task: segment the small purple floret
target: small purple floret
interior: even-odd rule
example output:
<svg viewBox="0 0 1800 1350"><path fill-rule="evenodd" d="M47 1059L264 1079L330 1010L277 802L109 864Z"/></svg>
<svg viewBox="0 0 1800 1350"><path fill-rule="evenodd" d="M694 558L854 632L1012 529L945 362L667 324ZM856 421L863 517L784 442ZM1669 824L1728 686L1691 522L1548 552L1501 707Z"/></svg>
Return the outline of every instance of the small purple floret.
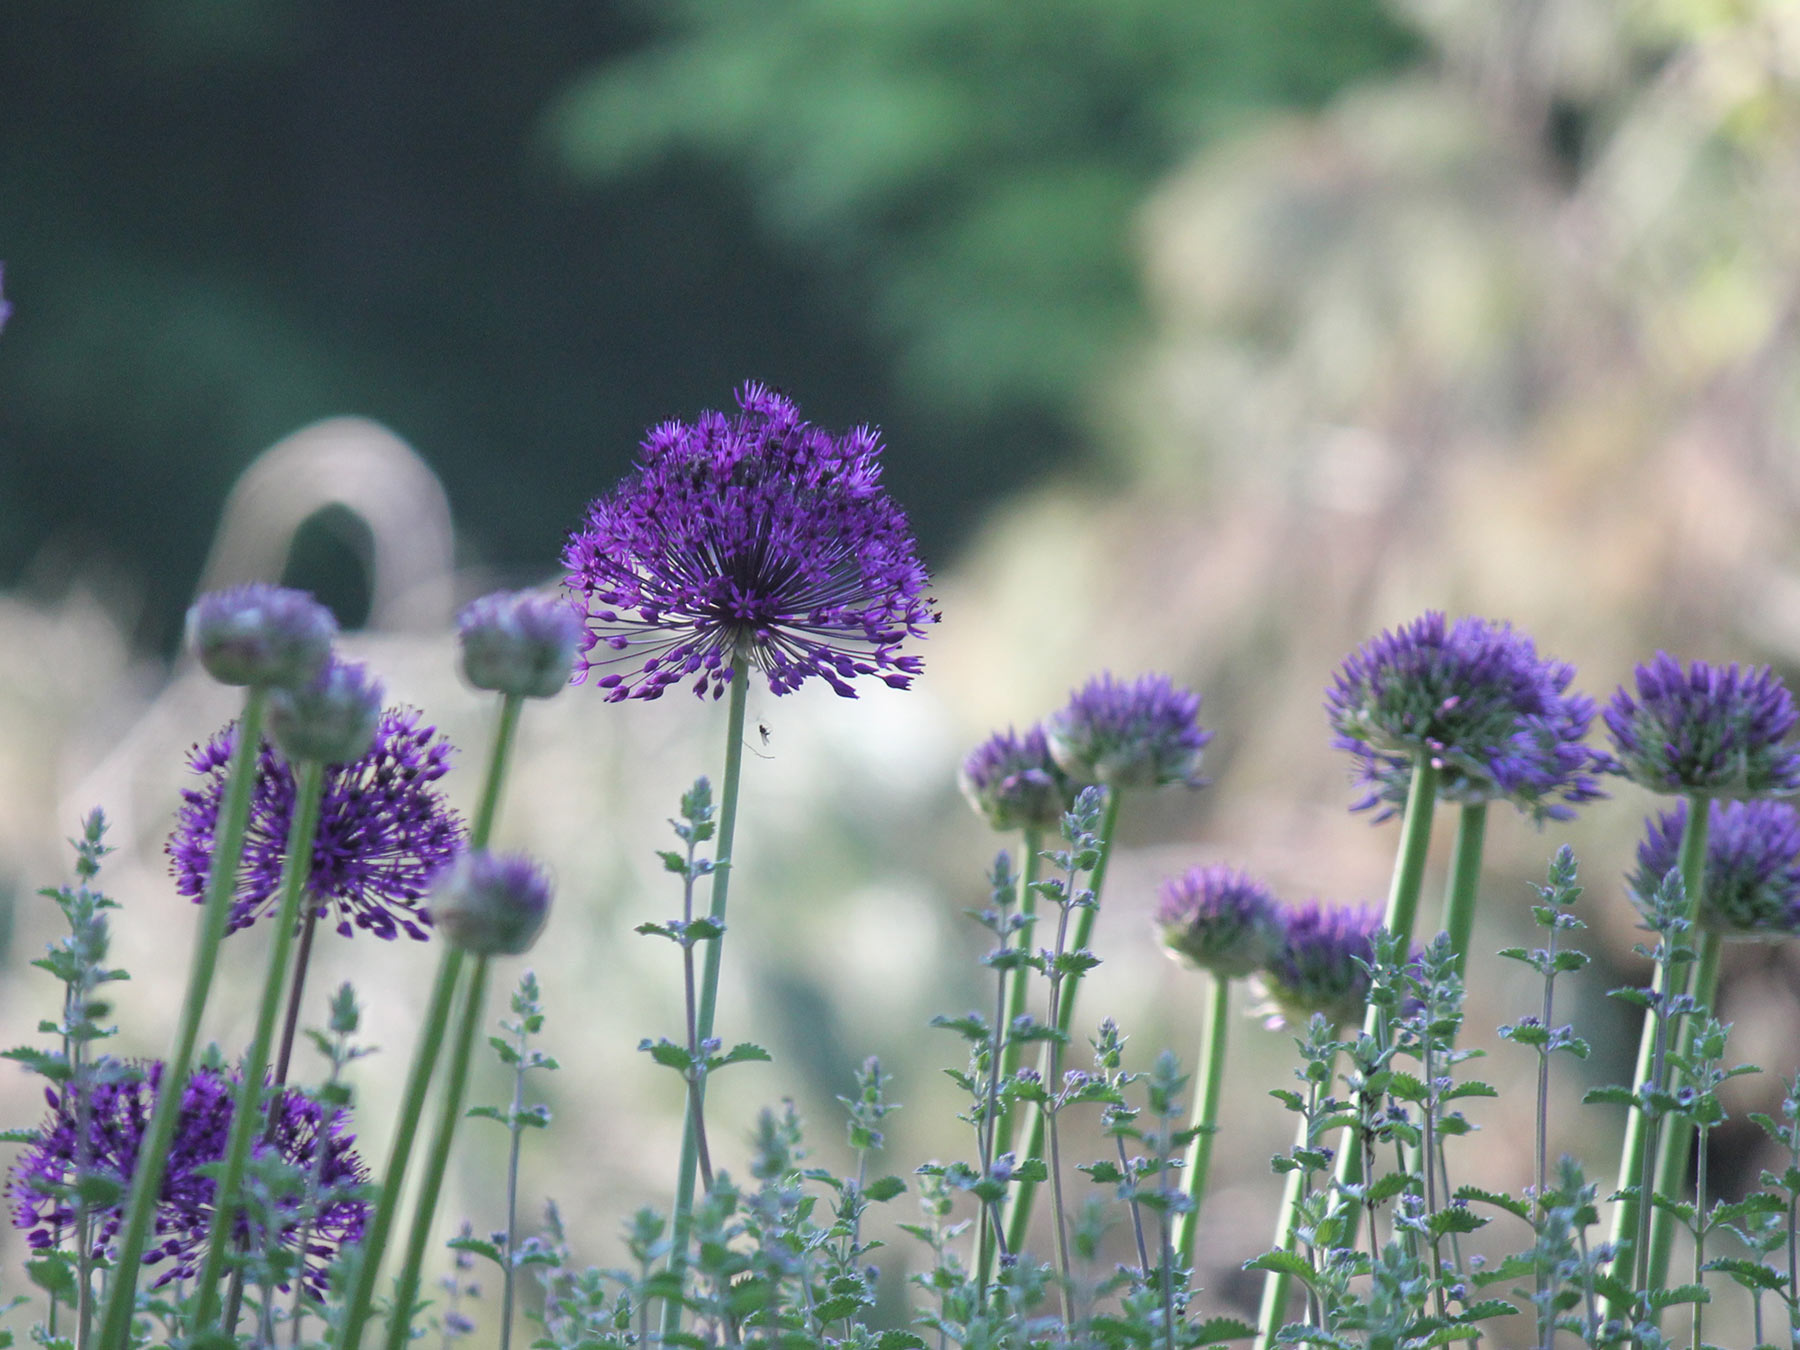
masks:
<svg viewBox="0 0 1800 1350"><path fill-rule="evenodd" d="M1450 624L1441 612L1429 612L1397 631L1385 631L1346 658L1327 693L1326 708L1336 747L1350 752L1357 760L1356 781L1367 793L1351 809L1379 808L1375 821L1391 818L1406 801L1416 756L1425 752L1438 772L1438 797L1467 804L1504 798L1537 820L1572 818L1574 806L1605 796L1595 776L1611 767L1607 756L1583 743L1596 709L1592 699L1568 692L1575 673L1571 665L1539 656L1531 639L1508 625L1470 616Z"/></svg>
<svg viewBox="0 0 1800 1350"><path fill-rule="evenodd" d="M569 684L584 633L583 623L566 596L523 591L494 593L470 602L458 615L458 629L464 675L475 688L524 697L551 698Z"/></svg>
<svg viewBox="0 0 1800 1350"><path fill-rule="evenodd" d="M1373 934L1380 928L1382 913L1373 906L1331 907L1314 900L1303 906L1287 907L1282 915L1283 933L1279 948L1260 975L1278 1017L1300 1027L1315 1013L1323 1014L1336 1026L1361 1020L1371 985L1365 964L1373 960Z"/></svg>
<svg viewBox="0 0 1800 1350"><path fill-rule="evenodd" d="M339 915L338 931L348 937L357 927L389 940L402 931L420 941L428 936L421 902L433 875L461 850L465 832L460 818L433 785L447 774L452 747L412 709L390 709L381 715L371 749L357 761L328 767L305 897L322 917L334 905ZM230 909L229 932L243 928L274 907L296 795L295 773L265 740L259 756L237 892ZM203 901L223 787L237 731L235 722L190 753L190 766L204 779L199 787L185 790L176 826L166 846L179 894Z"/></svg>
<svg viewBox="0 0 1800 1350"><path fill-rule="evenodd" d="M1221 865L1197 867L1162 883L1156 919L1163 944L1171 953L1223 980L1248 975L1266 966L1279 952L1285 933L1278 905L1266 886L1246 874Z"/></svg>
<svg viewBox="0 0 1800 1350"><path fill-rule="evenodd" d="M1045 721L1045 729L1052 756L1077 784L1101 784L1117 788L1141 788L1176 784L1204 786L1199 773L1202 751L1212 736L1197 724L1201 695L1174 685L1167 675L1147 674L1125 683L1107 671L1072 693L1069 703Z"/></svg>
<svg viewBox="0 0 1800 1350"><path fill-rule="evenodd" d="M1607 705L1603 714L1619 763L1615 771L1656 792L1734 797L1782 796L1800 792L1800 751L1788 738L1800 716L1784 683L1766 667L1715 666L1698 660L1686 668L1662 651L1635 670L1636 697L1621 686Z"/></svg>
<svg viewBox="0 0 1800 1350"><path fill-rule="evenodd" d="M1761 800L1740 802L1710 800L1705 879L1698 914L1700 924L1723 937L1772 939L1800 934L1800 810L1785 802ZM1646 835L1637 848L1637 868L1628 882L1634 894L1645 904L1670 871L1676 868L1688 807L1684 801L1646 821Z"/></svg>
<svg viewBox="0 0 1800 1350"><path fill-rule="evenodd" d="M959 769L959 786L972 807L1000 832L1027 829L1053 830L1059 826L1064 813L1072 808L1076 789L1051 755L1042 725L1033 725L1021 734L1011 728L993 735L967 755Z"/></svg>
<svg viewBox="0 0 1800 1350"><path fill-rule="evenodd" d="M786 694L816 676L843 697L855 697L852 679L870 675L905 689L922 666L919 657L899 654L906 638L921 638L936 619L906 517L880 487L879 433L863 426L836 436L803 420L794 402L752 382L739 389L737 415L706 411L693 424L671 421L652 430L641 447L639 467L616 490L591 504L585 526L572 536L564 552L567 581L587 624L580 670L613 700L656 697L673 685L688 681L697 695L724 693L740 655L764 673L773 694Z"/></svg>
<svg viewBox="0 0 1800 1350"><path fill-rule="evenodd" d="M227 685L298 688L314 679L327 662L338 627L330 611L304 592L255 582L202 595L187 612L186 639L209 674Z"/></svg>

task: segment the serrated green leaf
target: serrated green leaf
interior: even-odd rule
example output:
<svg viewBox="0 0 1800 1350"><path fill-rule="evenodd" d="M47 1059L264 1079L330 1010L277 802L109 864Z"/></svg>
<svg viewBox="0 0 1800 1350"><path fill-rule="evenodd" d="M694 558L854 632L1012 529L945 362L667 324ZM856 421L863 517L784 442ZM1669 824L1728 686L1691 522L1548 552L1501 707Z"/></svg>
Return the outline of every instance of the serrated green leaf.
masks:
<svg viewBox="0 0 1800 1350"><path fill-rule="evenodd" d="M1607 1085L1590 1089L1584 1094L1583 1103L1589 1105L1604 1104L1630 1106L1635 1104L1635 1095L1631 1090L1620 1085Z"/></svg>
<svg viewBox="0 0 1800 1350"><path fill-rule="evenodd" d="M1457 1083L1440 1096L1440 1101L1446 1102L1469 1098L1497 1098L1499 1094L1496 1088L1482 1080L1470 1079Z"/></svg>
<svg viewBox="0 0 1800 1350"><path fill-rule="evenodd" d="M1422 1104L1426 1102L1430 1095L1430 1090L1423 1081L1411 1074L1401 1071L1393 1071L1388 1077L1386 1089L1389 1095L1401 1100Z"/></svg>
<svg viewBox="0 0 1800 1350"><path fill-rule="evenodd" d="M1399 1172L1391 1172L1382 1175L1366 1188L1365 1201L1372 1205L1377 1205L1405 1192L1411 1187L1415 1180L1414 1174Z"/></svg>
<svg viewBox="0 0 1800 1350"><path fill-rule="evenodd" d="M1464 1309L1457 1317L1458 1322L1470 1323L1488 1320L1495 1317L1519 1314L1519 1309L1511 1302L1501 1299L1478 1300Z"/></svg>
<svg viewBox="0 0 1800 1350"><path fill-rule="evenodd" d="M1014 1171L1014 1180L1041 1184L1048 1181L1048 1169L1046 1163L1041 1158L1029 1158L1017 1164Z"/></svg>
<svg viewBox="0 0 1800 1350"><path fill-rule="evenodd" d="M890 1175L869 1183L864 1189L863 1193L869 1200L880 1203L888 1202L906 1192L908 1186L900 1177Z"/></svg>
<svg viewBox="0 0 1800 1350"><path fill-rule="evenodd" d="M638 1047L640 1051L649 1053L656 1063L675 1069L685 1074L693 1067L693 1060L686 1048L673 1043L665 1038L654 1041L647 1039L641 1041Z"/></svg>
<svg viewBox="0 0 1800 1350"><path fill-rule="evenodd" d="M1106 1160L1102 1160L1094 1163L1078 1165L1077 1170L1088 1174L1097 1184L1115 1184L1125 1180L1124 1174L1120 1172L1116 1164Z"/></svg>
<svg viewBox="0 0 1800 1350"><path fill-rule="evenodd" d="M1260 1270L1289 1275L1302 1280L1310 1285L1317 1277L1309 1261L1294 1252L1280 1249L1276 1249L1246 1261L1242 1267L1247 1270Z"/></svg>
<svg viewBox="0 0 1800 1350"><path fill-rule="evenodd" d="M1653 1310L1660 1311L1675 1305L1685 1303L1711 1303L1710 1294L1702 1285L1689 1283L1662 1289L1653 1289L1645 1292L1645 1299Z"/></svg>
<svg viewBox="0 0 1800 1350"><path fill-rule="evenodd" d="M1197 1346L1206 1346L1255 1336L1258 1330L1255 1326L1231 1317L1219 1316L1210 1318L1191 1328L1187 1333L1190 1343Z"/></svg>
<svg viewBox="0 0 1800 1350"><path fill-rule="evenodd" d="M925 1350L928 1344L924 1338L913 1332L901 1329L891 1329L881 1333L877 1341L877 1350Z"/></svg>
<svg viewBox="0 0 1800 1350"><path fill-rule="evenodd" d="M708 1062L711 1068L717 1068L747 1062L772 1062L772 1057L766 1049L753 1043L743 1042L735 1045L722 1056L717 1056Z"/></svg>
<svg viewBox="0 0 1800 1350"><path fill-rule="evenodd" d="M1785 1276L1758 1262L1743 1258L1727 1257L1707 1261L1704 1270L1725 1273L1744 1287L1755 1290L1772 1291L1781 1289L1786 1283Z"/></svg>
<svg viewBox="0 0 1800 1350"><path fill-rule="evenodd" d="M1477 1231L1489 1222L1488 1218L1465 1208L1453 1206L1428 1215L1426 1222L1428 1231L1434 1239L1451 1234L1463 1234Z"/></svg>
<svg viewBox="0 0 1800 1350"><path fill-rule="evenodd" d="M1527 1222L1532 1218L1529 1204L1505 1193L1489 1191L1469 1184L1457 1188L1453 1194L1454 1199L1464 1201L1476 1201L1497 1206Z"/></svg>
<svg viewBox="0 0 1800 1350"><path fill-rule="evenodd" d="M455 1251L466 1252L483 1257L503 1267L505 1263L500 1247L491 1241L471 1236L461 1236L449 1240L445 1246Z"/></svg>

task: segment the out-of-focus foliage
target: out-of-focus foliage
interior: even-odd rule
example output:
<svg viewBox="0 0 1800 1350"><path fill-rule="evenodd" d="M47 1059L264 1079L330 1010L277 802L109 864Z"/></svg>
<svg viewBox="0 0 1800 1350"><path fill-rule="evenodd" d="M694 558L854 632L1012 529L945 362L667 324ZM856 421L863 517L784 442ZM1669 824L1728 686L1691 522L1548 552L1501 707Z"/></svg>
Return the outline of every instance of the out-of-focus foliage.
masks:
<svg viewBox="0 0 1800 1350"><path fill-rule="evenodd" d="M650 7L667 31L664 42L594 70L553 109L547 130L574 172L606 180L678 152L700 153L746 181L765 226L843 279L843 301L890 339L912 397L987 412L1019 403L1065 414L1079 402L1086 381L1138 327L1138 291L1129 250L1129 219L1149 183L1206 137L1268 105L1315 105L1347 81L1391 65L1411 50L1406 37L1370 0L1261 0L1252 4L1192 3L1188 0L1052 0L810 0L774 7L752 0L679 0Z"/></svg>

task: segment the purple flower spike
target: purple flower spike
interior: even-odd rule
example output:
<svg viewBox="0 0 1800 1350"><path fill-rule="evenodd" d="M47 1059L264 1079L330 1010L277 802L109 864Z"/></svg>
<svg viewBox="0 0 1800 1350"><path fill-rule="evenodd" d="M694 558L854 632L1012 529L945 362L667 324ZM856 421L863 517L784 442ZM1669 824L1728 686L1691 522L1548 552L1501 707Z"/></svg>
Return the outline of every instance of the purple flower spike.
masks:
<svg viewBox="0 0 1800 1350"><path fill-rule="evenodd" d="M1800 934L1800 811L1788 803L1771 801L1727 802L1709 801L1709 828L1704 887L1698 914L1700 924L1723 937L1772 939ZM1677 867L1680 843L1688 817L1685 800L1646 822L1646 835L1637 848L1637 869L1627 882L1641 903L1646 903L1668 872Z"/></svg>
<svg viewBox="0 0 1800 1350"><path fill-rule="evenodd" d="M1619 761L1615 771L1656 792L1734 797L1780 796L1800 792L1800 751L1787 739L1800 717L1785 684L1766 667L1717 666L1696 660L1685 672L1675 659L1660 650L1652 661L1635 668L1636 699L1622 686L1603 710Z"/></svg>
<svg viewBox="0 0 1800 1350"><path fill-rule="evenodd" d="M1369 970L1361 963L1373 961L1372 937L1381 924L1381 911L1373 906L1327 907L1315 900L1304 906L1289 908L1283 916L1283 936L1278 950L1260 974L1277 1019L1302 1027L1314 1013L1325 1015L1335 1026L1360 1021L1370 990Z"/></svg>
<svg viewBox="0 0 1800 1350"><path fill-rule="evenodd" d="M523 697L550 698L568 685L584 633L583 624L565 596L522 591L494 593L471 602L457 616L464 675L475 688Z"/></svg>
<svg viewBox="0 0 1800 1350"><path fill-rule="evenodd" d="M1194 867L1182 875L1165 881L1160 889L1157 919L1163 945L1176 956L1222 980L1248 975L1266 966L1280 951L1285 932L1277 905L1267 888L1247 875L1223 866Z"/></svg>
<svg viewBox="0 0 1800 1350"><path fill-rule="evenodd" d="M84 1112L65 1109L56 1091L47 1093L53 1114L13 1165L8 1185L14 1223L34 1250L51 1249L75 1232L77 1169L112 1180L118 1198L93 1208L92 1255L103 1256L112 1247L163 1074L163 1064L153 1062L126 1076L126 1065L103 1066L115 1071L89 1090ZM297 1194L276 1200L280 1231L272 1235L254 1228L247 1214L238 1216L236 1240L252 1251L273 1241L290 1249L309 1233L302 1280L315 1297L326 1295L328 1268L342 1246L362 1239L368 1205L350 1192L368 1182L368 1172L354 1151L343 1111L330 1112L291 1087L270 1101L277 1120L271 1141L259 1135L252 1154L261 1157L271 1148L306 1177L318 1170L327 1203L308 1223ZM234 1110L235 1077L199 1067L186 1084L155 1215L155 1242L143 1257L145 1266L169 1262L152 1287L195 1278L203 1261L212 1220L215 1180L201 1171L223 1160ZM78 1119L85 1119L85 1139L78 1137Z"/></svg>
<svg viewBox="0 0 1800 1350"><path fill-rule="evenodd" d="M390 940L402 930L418 941L427 937L422 901L433 875L461 850L465 832L461 819L432 785L447 774L452 747L411 708L383 711L371 747L359 760L327 768L306 898L321 917L335 904L339 914L338 931L347 937L358 927ZM296 794L295 774L265 740L260 753L236 897L230 911L228 932L244 928L274 906ZM166 846L179 893L203 902L226 771L236 736L235 722L191 753L190 765L204 780L198 788L184 790L176 826Z"/></svg>
<svg viewBox="0 0 1800 1350"><path fill-rule="evenodd" d="M1154 787L1178 783L1193 787L1205 785L1199 773L1202 750L1212 737L1197 724L1200 695L1174 685L1166 675L1146 674L1128 683L1116 680L1109 671L1093 679L1072 695L1069 703L1046 721L1046 734L1053 757L1076 783L1126 788Z"/></svg>
<svg viewBox="0 0 1800 1350"><path fill-rule="evenodd" d="M997 831L1058 828L1064 813L1072 808L1076 790L1052 757L1042 725L1033 725L1022 735L1011 729L995 734L967 755L959 770L959 786L969 802Z"/></svg>
<svg viewBox="0 0 1800 1350"><path fill-rule="evenodd" d="M1607 756L1583 743L1596 709L1591 698L1567 692L1575 672L1568 664L1539 656L1531 639L1506 624L1468 616L1449 624L1442 613L1429 612L1407 626L1372 639L1346 658L1327 693L1326 708L1336 745L1357 758L1356 781L1367 793L1351 809L1379 808L1375 821L1390 819L1406 802L1416 755L1427 753L1438 772L1438 797L1467 804L1504 798L1538 821L1571 819L1574 806L1606 796L1594 776L1612 767Z"/></svg>
<svg viewBox="0 0 1800 1350"><path fill-rule="evenodd" d="M692 424L671 421L652 430L642 445L639 468L609 495L596 500L564 551L567 580L587 623L580 669L613 699L652 698L686 680L697 695L724 693L740 655L765 674L772 693L784 695L815 675L843 697L855 697L851 680L868 675L905 689L921 668L920 658L898 653L904 639L921 637L936 620L906 518L880 487L878 432L864 426L836 436L802 420L795 403L753 382L738 390L739 414L704 413Z"/></svg>

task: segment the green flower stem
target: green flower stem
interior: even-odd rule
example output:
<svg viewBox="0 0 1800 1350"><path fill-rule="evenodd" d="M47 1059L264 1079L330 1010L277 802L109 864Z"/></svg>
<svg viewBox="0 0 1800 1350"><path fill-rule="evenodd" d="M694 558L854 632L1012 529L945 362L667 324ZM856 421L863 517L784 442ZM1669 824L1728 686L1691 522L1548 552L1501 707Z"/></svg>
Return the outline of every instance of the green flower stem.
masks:
<svg viewBox="0 0 1800 1350"><path fill-rule="evenodd" d="M1285 1324L1292 1277L1284 1272L1269 1270L1265 1272L1254 1350L1271 1350L1280 1329ZM1309 1174L1304 1168L1296 1168L1287 1174L1274 1243L1274 1250L1291 1251L1295 1248L1300 1203L1309 1184ZM1315 1146L1310 1119L1303 1114L1297 1125L1294 1146L1296 1150ZM1334 1076L1337 1059L1335 1053L1331 1062L1331 1071ZM1328 1075L1324 1089L1328 1092L1331 1079Z"/></svg>
<svg viewBox="0 0 1800 1350"><path fill-rule="evenodd" d="M733 852L744 743L748 685L748 654L741 643L734 656L728 703L725 767L718 816L718 829L709 917L723 928L725 920L730 877L733 870ZM696 1117L703 1105L703 1088L691 1111L685 1113L668 1268L680 1281L686 1269L699 1158L700 1137ZM723 945L723 935L708 941L697 1015L697 1039L704 1043L713 1033ZM679 1299L669 1299L664 1306L664 1334L679 1331L682 1311Z"/></svg>
<svg viewBox="0 0 1800 1350"><path fill-rule="evenodd" d="M1461 811L1453 851L1443 917L1443 929L1448 933L1455 958L1455 972L1461 977L1465 972L1476 907L1485 837L1488 806L1486 801L1464 804Z"/></svg>
<svg viewBox="0 0 1800 1350"><path fill-rule="evenodd" d="M167 1159L172 1144L202 1015L211 985L235 887L256 770L268 690L255 686L248 690L237 733L219 817L201 919L174 1047L164 1067L155 1106L139 1155L125 1219L121 1227L113 1275L102 1320L100 1343L102 1350L127 1350L136 1303L136 1282L160 1193Z"/></svg>
<svg viewBox="0 0 1800 1350"><path fill-rule="evenodd" d="M1690 794L1678 859L1689 919L1697 913L1703 882L1710 820L1709 803L1704 797ZM1620 1200L1614 1212L1611 1238L1615 1251L1612 1267L1613 1275L1629 1283L1636 1268L1636 1245L1640 1224L1640 1202L1628 1196ZM1628 1113L1620 1163L1619 1188L1642 1187L1651 1121L1634 1106ZM1632 1084L1634 1088L1648 1081L1654 1071L1657 1017L1646 1010ZM1631 1309L1608 1297L1602 1304L1602 1318L1607 1320L1629 1316ZM1660 968L1653 984L1654 993L1673 995L1681 992L1683 967L1673 967L1675 988L1664 990Z"/></svg>
<svg viewBox="0 0 1800 1350"><path fill-rule="evenodd" d="M1088 946L1107 874L1123 794L1118 788L1108 787L1099 836L1099 856L1089 880L1095 903L1076 912L1074 930L1068 949L1075 952ZM1036 1190L1034 1182L1022 1181L1015 1187L1007 1230L1007 1250L1017 1253L1023 1250ZM1041 1157L1045 1143L1046 1123L1043 1111L1034 1106L1030 1108L1023 1158ZM1071 974L1061 998L1055 1027L1066 1038L1073 1024L1075 998L1080 982L1079 974ZM1052 1054L1047 1044L1042 1060L1047 1073ZM1054 1093L1055 1087L1046 1079L1046 1088Z"/></svg>
<svg viewBox="0 0 1800 1350"><path fill-rule="evenodd" d="M1226 1056L1231 980L1215 973L1211 977L1212 993L1196 1083L1192 1124L1199 1132L1188 1146L1181 1187L1190 1204L1189 1210L1174 1217L1173 1249L1183 1264L1191 1265L1199 1212L1208 1175L1213 1136L1217 1128Z"/></svg>
<svg viewBox="0 0 1800 1350"><path fill-rule="evenodd" d="M272 1085L279 1089L286 1084L297 1034L302 1003L319 914L318 907L310 906L301 926L299 945L293 962L294 976L289 991L281 1038L274 1065Z"/></svg>
<svg viewBox="0 0 1800 1350"><path fill-rule="evenodd" d="M216 1186L208 1249L199 1279L194 1324L200 1330L211 1328L218 1308L219 1284L233 1240L245 1167L259 1122L271 1047L299 915L300 901L310 869L313 840L318 824L324 784L324 765L304 760L297 765L295 805L286 842L275 927L254 1035L242 1065L224 1162Z"/></svg>
<svg viewBox="0 0 1800 1350"><path fill-rule="evenodd" d="M359 1253L355 1286L346 1308L342 1332L336 1343L340 1350L357 1350L371 1306L382 1259L402 1193L411 1151L450 1015L465 955L460 949L442 942L442 954L403 1093L382 1186ZM484 848L491 836L523 701L519 695L504 695L486 776L468 841L470 849Z"/></svg>
<svg viewBox="0 0 1800 1350"><path fill-rule="evenodd" d="M1042 829L1029 827L1023 832L1022 845L1023 854L1019 876L1018 912L1027 917L1035 917L1037 895L1034 885L1039 876L1043 843ZM1006 1026L1010 1027L1026 1010L1030 970L1022 967L1010 972L1006 1010ZM1007 1103L1001 1108L997 1122L994 1152L998 1157L1012 1148L1017 1123L1013 1104ZM1005 1044L1001 1069L1002 1077L1009 1077L1021 1067L1024 1042ZM1029 950L1032 928L1021 929L1020 944Z"/></svg>
<svg viewBox="0 0 1800 1350"><path fill-rule="evenodd" d="M403 1350L411 1338L411 1310L417 1297L425 1249L429 1241L455 1129L462 1116L472 1048L480 1030L489 964L487 955L476 956L465 994L456 1038L451 1047L438 1125L425 1161L402 1270L396 1281L393 1311L388 1323L387 1350Z"/></svg>

